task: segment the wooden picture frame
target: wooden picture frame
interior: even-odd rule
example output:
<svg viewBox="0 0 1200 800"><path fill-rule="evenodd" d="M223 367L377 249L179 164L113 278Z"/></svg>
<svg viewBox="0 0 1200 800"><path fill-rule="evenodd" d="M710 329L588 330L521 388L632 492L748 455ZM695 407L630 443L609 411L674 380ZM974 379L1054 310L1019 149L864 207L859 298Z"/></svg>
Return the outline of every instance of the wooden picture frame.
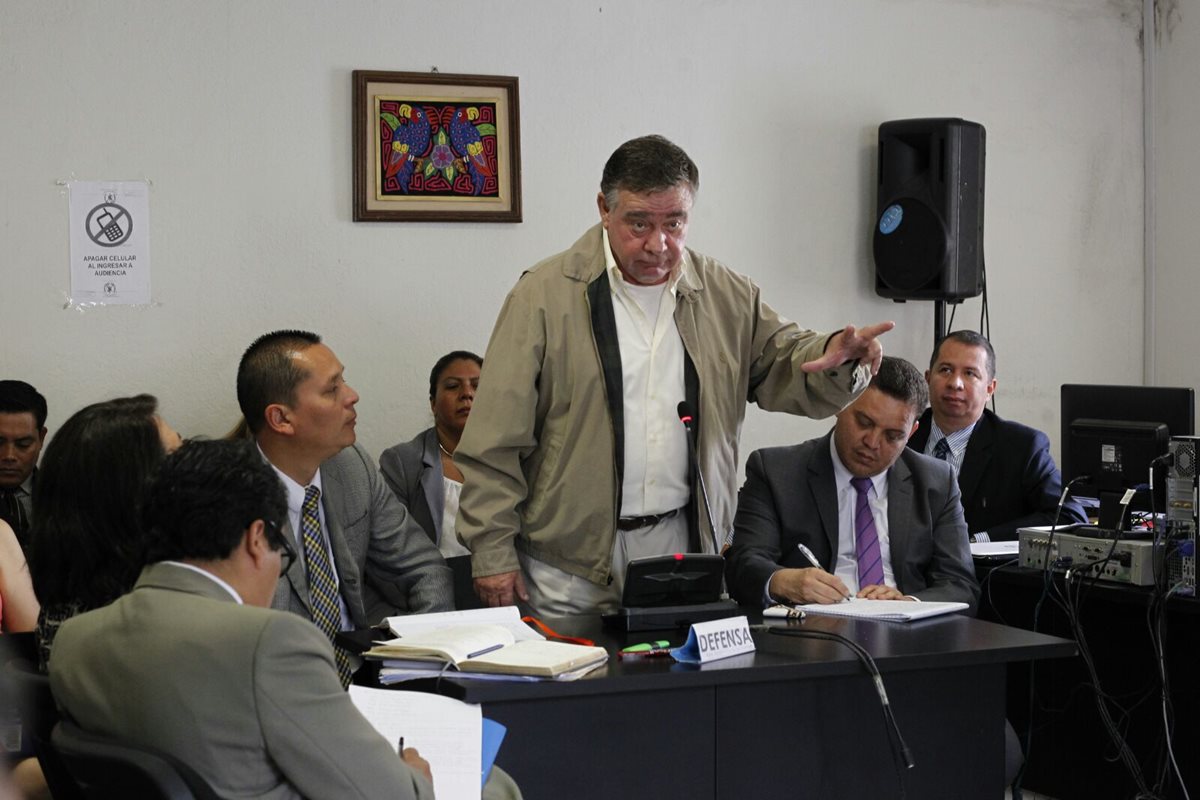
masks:
<svg viewBox="0 0 1200 800"><path fill-rule="evenodd" d="M353 75L353 119L354 221L392 221L521 222L518 81L517 77L354 70Z"/></svg>

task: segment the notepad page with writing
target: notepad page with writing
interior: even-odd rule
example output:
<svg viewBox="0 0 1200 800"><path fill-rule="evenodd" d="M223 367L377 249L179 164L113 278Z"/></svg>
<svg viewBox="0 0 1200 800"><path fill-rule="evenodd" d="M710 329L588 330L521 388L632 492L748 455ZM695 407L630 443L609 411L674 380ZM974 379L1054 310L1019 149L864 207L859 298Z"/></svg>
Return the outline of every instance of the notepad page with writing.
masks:
<svg viewBox="0 0 1200 800"><path fill-rule="evenodd" d="M415 747L430 765L436 797L440 800L481 800L482 717L480 707L440 695L419 692L379 689L353 685L348 690L353 702L366 719L396 748L400 737L404 737L406 747Z"/></svg>

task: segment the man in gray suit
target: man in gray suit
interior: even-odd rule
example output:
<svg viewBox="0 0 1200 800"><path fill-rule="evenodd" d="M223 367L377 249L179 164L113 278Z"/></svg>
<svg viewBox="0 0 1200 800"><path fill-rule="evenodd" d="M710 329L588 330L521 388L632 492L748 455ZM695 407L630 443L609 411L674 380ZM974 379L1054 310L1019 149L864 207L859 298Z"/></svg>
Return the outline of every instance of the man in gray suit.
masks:
<svg viewBox="0 0 1200 800"><path fill-rule="evenodd" d="M732 548L727 555L726 577L732 594L742 603L833 603L850 596L877 599L959 601L975 606L978 595L958 486L947 464L905 448L927 403L927 387L921 372L905 360L886 356L867 390L840 414L830 435L795 446L762 449L753 453L748 461L746 482L740 493Z"/></svg>
<svg viewBox="0 0 1200 800"><path fill-rule="evenodd" d="M249 441L203 441L188 443L164 462L149 488L143 511L149 538L148 561L133 591L106 607L74 617L60 628L50 663L50 681L55 696L67 714L88 731L165 751L195 769L222 797L297 798L429 798L434 796L429 766L411 747L400 754L365 720L339 685L332 649L324 636L309 622L268 608L280 575L294 553L280 526L287 515L286 492ZM494 768L483 797L518 797L520 793L507 775Z"/></svg>
<svg viewBox="0 0 1200 800"><path fill-rule="evenodd" d="M238 401L252 436L288 492L288 510L283 527L295 543L299 557L279 583L272 605L310 618L332 639L336 631L372 626L388 615L453 609L452 575L438 550L382 480L373 461L355 440L357 394L344 380L344 366L316 334L300 331L278 331L262 336L251 345L241 359L237 376ZM337 648L339 671L346 683L354 665L345 652Z"/></svg>

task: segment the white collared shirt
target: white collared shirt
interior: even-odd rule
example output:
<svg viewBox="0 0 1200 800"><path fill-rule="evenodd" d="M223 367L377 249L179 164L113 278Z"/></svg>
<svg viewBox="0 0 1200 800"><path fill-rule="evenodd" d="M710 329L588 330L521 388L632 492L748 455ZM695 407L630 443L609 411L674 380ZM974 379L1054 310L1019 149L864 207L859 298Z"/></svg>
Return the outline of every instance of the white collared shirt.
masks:
<svg viewBox="0 0 1200 800"><path fill-rule="evenodd" d="M685 506L690 498L687 433L678 416L678 404L685 399L684 349L674 318L677 296L677 286L683 266L676 270L666 283L654 286L642 286L626 281L614 259L606 230L602 233L622 367L622 380L624 403L624 453L621 516L628 517L667 512Z"/></svg>
<svg viewBox="0 0 1200 800"><path fill-rule="evenodd" d="M301 531L301 514L307 487L302 486L271 463L264 453L263 458L270 464L284 485L287 494L288 514L289 524L295 541L296 559L304 568L307 577L307 569ZM340 577L337 571L329 536L323 500L324 495L319 468L315 473L309 485L317 487L321 492L321 499L318 503L318 513L321 524L321 533L336 587L341 630L350 630L352 627L347 607L340 591Z"/></svg>
<svg viewBox="0 0 1200 800"><path fill-rule="evenodd" d="M183 562L171 560L160 562L194 572L207 578L215 583L229 593L234 600L239 604L244 604L242 599L237 591L229 584L221 578L212 573L194 565Z"/></svg>
<svg viewBox="0 0 1200 800"><path fill-rule="evenodd" d="M930 433L923 453L934 457L934 451L938 442L945 438L950 449L949 457L945 460L951 465L957 479L969 440L976 423L949 434L944 433L938 426L931 416L930 423Z"/></svg>
<svg viewBox="0 0 1200 800"><path fill-rule="evenodd" d="M859 591L854 518L858 491L849 483L853 476L840 460L833 437L830 437L830 447L833 465L838 508L838 552L834 572L845 584L852 595ZM888 509L887 494L889 469L871 478L872 487L867 497L871 508L879 544L885 584L896 589L890 555L890 544L888 532Z"/></svg>

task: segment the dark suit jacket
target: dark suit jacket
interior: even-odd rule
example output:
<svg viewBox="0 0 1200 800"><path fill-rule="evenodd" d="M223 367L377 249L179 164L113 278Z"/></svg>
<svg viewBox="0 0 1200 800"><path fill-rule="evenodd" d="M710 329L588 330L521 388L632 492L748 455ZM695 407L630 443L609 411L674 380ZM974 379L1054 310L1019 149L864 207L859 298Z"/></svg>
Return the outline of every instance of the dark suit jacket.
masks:
<svg viewBox="0 0 1200 800"><path fill-rule="evenodd" d="M379 467L384 480L411 515L436 545L441 546L445 497L443 480L444 476L436 428L430 427L409 441L389 448L381 454ZM484 607L474 590L469 554L447 557L446 562L453 572L454 604L460 610Z"/></svg>
<svg viewBox="0 0 1200 800"><path fill-rule="evenodd" d="M377 623L385 616L454 609L451 571L434 544L387 487L370 457L357 443L321 464L322 503L342 595L354 627L365 628ZM312 619L310 598L304 564L298 558L278 585L272 607L289 610Z"/></svg>
<svg viewBox="0 0 1200 800"><path fill-rule="evenodd" d="M431 782L402 763L388 742L362 717L338 681L331 644L315 626L293 615L236 603L224 589L204 576L170 563L147 565L132 591L104 608L78 615L64 623L55 641L49 675L55 699L85 730L152 746L172 754L198 771L222 796L296 800L300 798L432 798Z"/></svg>
<svg viewBox="0 0 1200 800"><path fill-rule="evenodd" d="M792 568L812 566L798 550L798 542L808 546L826 570L834 571L838 539L838 513L834 470L830 450L830 435L797 445L757 450L748 459L745 483L740 493L732 549L727 553L726 580L732 595L741 603L761 605L769 577L781 567ZM956 483L949 465L905 448L888 474L888 534L893 572L899 591L923 600L967 602L973 609L979 595Z"/></svg>
<svg viewBox="0 0 1200 800"><path fill-rule="evenodd" d="M443 473L436 428L430 427L408 442L395 445L383 451L380 457L380 471L385 481L412 516L436 544L440 542L444 508Z"/></svg>
<svg viewBox="0 0 1200 800"><path fill-rule="evenodd" d="M1060 474L1050 453L1048 437L1040 431L1015 422L1004 420L986 408L968 440L958 478L967 526L971 533L986 531L991 540L1016 540L1018 528L1053 524L1062 487ZM920 425L907 446L923 453L931 431L932 411L928 408L920 419ZM1070 498L1064 505L1059 524L1088 522L1082 508Z"/></svg>

